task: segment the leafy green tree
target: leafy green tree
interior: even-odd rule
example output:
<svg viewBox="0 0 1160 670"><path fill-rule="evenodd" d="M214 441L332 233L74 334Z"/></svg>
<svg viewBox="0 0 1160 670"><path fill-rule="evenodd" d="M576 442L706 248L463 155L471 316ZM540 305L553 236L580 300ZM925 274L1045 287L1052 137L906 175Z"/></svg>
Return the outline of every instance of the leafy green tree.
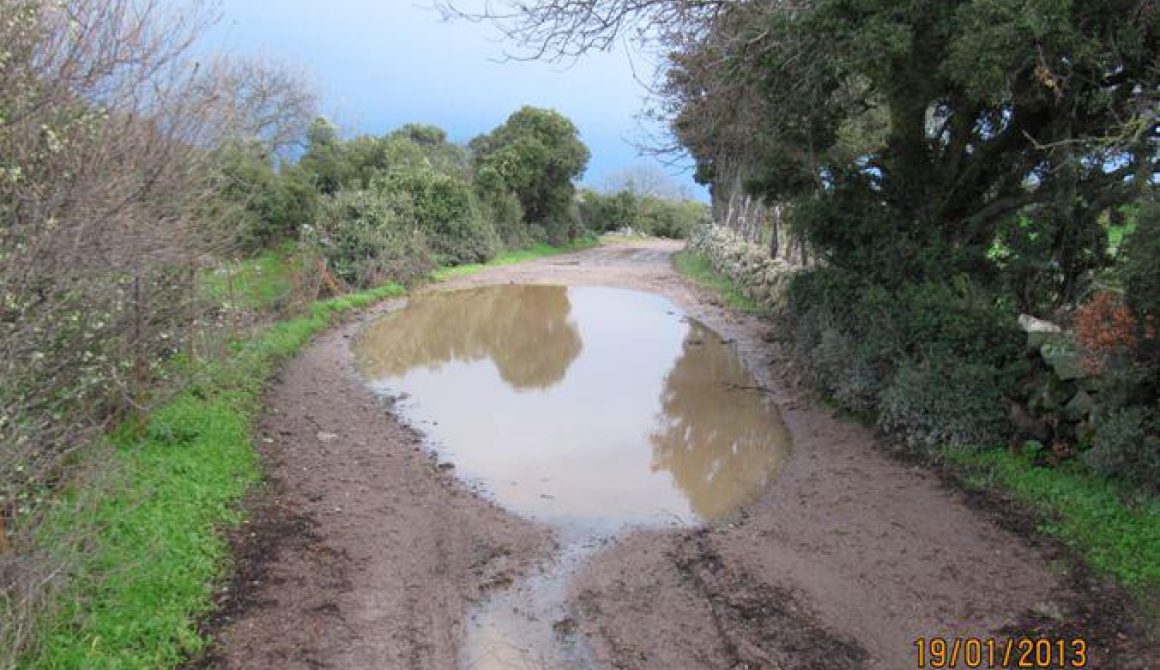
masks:
<svg viewBox="0 0 1160 670"><path fill-rule="evenodd" d="M447 136L446 131L433 125L425 124L410 123L403 126L392 134L404 137L417 144L424 146L437 147L447 143Z"/></svg>
<svg viewBox="0 0 1160 670"><path fill-rule="evenodd" d="M503 247L514 249L526 247L537 242L531 228L527 226L520 202L514 194L504 189L485 189L480 187L477 180L476 189L482 214L493 226Z"/></svg>
<svg viewBox="0 0 1160 670"><path fill-rule="evenodd" d="M283 165L279 171L278 187L275 198L268 207L266 214L269 230L263 243L267 245L286 239L293 239L299 235L304 226L312 225L316 219L320 205L320 196L306 172L296 165Z"/></svg>
<svg viewBox="0 0 1160 670"><path fill-rule="evenodd" d="M382 138L385 159L388 166L407 165L429 165L441 172L466 180L471 179L471 164L467 148L459 144L447 142L445 131L434 126L417 124L407 124Z"/></svg>
<svg viewBox="0 0 1160 670"><path fill-rule="evenodd" d="M316 117L311 123L307 131L307 140L309 148L318 148L337 145L340 140L337 126L332 122L324 117Z"/></svg>
<svg viewBox="0 0 1160 670"><path fill-rule="evenodd" d="M575 193L573 181L582 175L590 158L590 150L579 140L577 128L571 121L555 111L530 107L524 107L509 117L505 123L487 135L474 139L471 144L480 187L486 191L501 188L511 191L518 199L528 223L543 226L555 242L571 239L575 233L570 211Z"/></svg>
<svg viewBox="0 0 1160 670"><path fill-rule="evenodd" d="M237 238L245 244L260 236L255 232L262 227L262 211L276 188L277 176L270 156L257 143L229 142L216 151L216 182L214 191L217 197L210 204L216 210L226 214L220 220L231 220L238 229Z"/></svg>
<svg viewBox="0 0 1160 670"><path fill-rule="evenodd" d="M1141 204L1134 217L1134 228L1122 245L1123 262L1120 270L1128 304L1138 321L1145 326L1160 327L1160 202L1150 200Z"/></svg>
<svg viewBox="0 0 1160 670"><path fill-rule="evenodd" d="M1154 123L1143 120L1160 82L1155 65L1156 12L1142 12L1134 0L1055 2L1004 0L907 4L878 0L821 0L800 11L776 7L741 30L759 41L750 45L758 57L738 51L726 55L737 71L785 112L770 117L762 133L774 139L757 189L769 197L806 199L797 216L815 246L830 262L891 283L965 273L987 281L997 270L987 258L1003 225L1022 214L1033 219L1049 241L1050 258L1037 281L1051 281L1055 305L1076 298L1084 273L1106 262L1106 242L1097 221L1102 211L1135 198L1155 165ZM883 137L852 152L842 133L873 113L888 121Z"/></svg>
<svg viewBox="0 0 1160 670"><path fill-rule="evenodd" d="M233 228L234 238L244 251L254 251L296 237L300 228L313 222L318 206L318 193L306 174L296 166L284 166L281 171L275 170L272 152L260 142L228 142L216 151L216 173L215 195L208 206L217 213L213 220L227 221Z"/></svg>
<svg viewBox="0 0 1160 670"><path fill-rule="evenodd" d="M318 116L311 124L307 132L307 150L298 163L299 167L311 176L318 190L324 194L334 194L351 181L354 176L343 144L339 137L337 127L327 119Z"/></svg>
<svg viewBox="0 0 1160 670"><path fill-rule="evenodd" d="M314 121L308 134L307 150L299 162L299 167L312 176L319 190L326 195L345 189L367 189L376 177L400 166L430 165L441 171L468 179L470 172L470 165L465 147L447 142L445 131L434 126L410 124L383 136L360 135L344 141L338 137L337 129L328 121L320 117Z"/></svg>

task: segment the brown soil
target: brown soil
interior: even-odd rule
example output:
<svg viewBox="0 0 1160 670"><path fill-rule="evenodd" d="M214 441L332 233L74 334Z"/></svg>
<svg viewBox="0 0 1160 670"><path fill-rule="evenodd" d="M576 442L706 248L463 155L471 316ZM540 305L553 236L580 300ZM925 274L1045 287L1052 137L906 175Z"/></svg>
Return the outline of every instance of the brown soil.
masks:
<svg viewBox="0 0 1160 670"><path fill-rule="evenodd" d="M577 634L587 637L602 668L665 668L899 669L915 666L915 637L994 636L1031 627L1094 636L1095 668L1140 667L1126 661L1122 598L1093 611L1073 575L1065 574L1056 550L1025 539L992 518L1001 506L966 496L924 467L899 461L878 448L871 431L811 401L796 384L762 321L730 312L672 270L670 257L681 245L667 242L632 242L485 271L432 290L504 282L618 286L662 294L736 344L743 359L774 397L794 438L793 452L780 477L763 497L730 519L707 528L633 532L596 555L574 577L570 592ZM355 376L347 340L369 315L327 333L284 370L270 392L259 432L269 485L252 503L252 521L234 537L240 575L221 596L221 611L209 627L220 643L200 664L236 668L454 668L463 621L472 603L542 565L555 547L551 531L499 509L469 489L422 448L420 436L397 422ZM1064 624L1075 620L1092 621L1092 632Z"/></svg>
<svg viewBox="0 0 1160 670"><path fill-rule="evenodd" d="M351 364L347 340L360 323L356 321L323 335L301 356L286 366L268 395L258 434L269 485L253 502L252 520L235 538L241 574L222 598L222 610L214 624L220 642L201 665L231 668L449 668L455 665L457 636L466 607L490 589L510 583L535 557L551 551L551 538L545 531L501 510L465 488L422 448L419 435L395 422L379 401L361 385Z"/></svg>

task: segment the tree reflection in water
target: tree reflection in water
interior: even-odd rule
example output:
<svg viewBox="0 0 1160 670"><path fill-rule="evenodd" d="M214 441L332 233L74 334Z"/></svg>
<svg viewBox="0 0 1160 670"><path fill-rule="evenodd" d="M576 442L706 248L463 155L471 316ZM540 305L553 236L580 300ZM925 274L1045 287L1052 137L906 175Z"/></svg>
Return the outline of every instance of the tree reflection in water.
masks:
<svg viewBox="0 0 1160 670"><path fill-rule="evenodd" d="M563 380L569 367L582 350L583 344L576 326L569 318L570 306L567 289L561 286L523 285L506 285L426 294L411 301L407 308L392 316L372 323L361 334L355 348L361 370L373 378L398 377L417 367L437 368L451 361L472 362L491 358L505 382L517 390L547 389Z"/></svg>
<svg viewBox="0 0 1160 670"><path fill-rule="evenodd" d="M667 470L687 498L693 512L704 520L718 518L754 498L777 473L788 454L790 438L776 411L759 390L753 389L755 382L743 367L738 356L711 331L692 320L681 355L667 376L661 398L660 427L649 436L653 449L652 470Z"/></svg>

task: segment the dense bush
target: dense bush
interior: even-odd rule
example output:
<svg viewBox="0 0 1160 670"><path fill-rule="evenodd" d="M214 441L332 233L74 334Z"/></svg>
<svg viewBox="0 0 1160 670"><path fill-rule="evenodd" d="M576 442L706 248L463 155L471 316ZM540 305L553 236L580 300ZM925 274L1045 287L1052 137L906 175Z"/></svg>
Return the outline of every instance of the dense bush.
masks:
<svg viewBox="0 0 1160 670"><path fill-rule="evenodd" d="M824 327L819 332L816 345L808 352L811 364L808 368L812 385L825 391L845 406L855 411L862 412L874 410L882 389L884 381L872 365L871 360L865 353L865 348L860 348L850 335L832 327Z"/></svg>
<svg viewBox="0 0 1160 670"><path fill-rule="evenodd" d="M573 178L581 173L589 155L570 121L554 112L524 107L493 132L472 141L469 146L448 142L446 132L434 126L409 124L383 136L364 135L343 141L334 126L320 117L309 127L307 150L293 170L303 178L287 184L307 183L328 200L306 243L317 246L336 276L358 287L387 277L404 282L429 263L453 265L488 261L503 248L519 248L546 241L563 242L582 233L571 200ZM267 207L250 212L268 228L282 229ZM272 178L267 165L251 160L248 164L268 182ZM405 261L410 251L418 252L413 264Z"/></svg>
<svg viewBox="0 0 1160 670"><path fill-rule="evenodd" d="M962 278L951 284L930 281L890 290L838 268L817 268L795 275L787 290L786 333L807 380L846 406L859 411L877 410L879 428L898 436L911 446L934 448L946 443L975 444L993 441L1009 433L1003 397L1013 391L1026 367L1022 358L1022 336L1010 314L992 294Z"/></svg>
<svg viewBox="0 0 1160 670"><path fill-rule="evenodd" d="M686 239L693 227L708 220L708 208L705 204L690 200L678 201L668 201L657 198L647 197L644 201L644 230L652 235L673 239Z"/></svg>
<svg viewBox="0 0 1160 670"><path fill-rule="evenodd" d="M1119 271L1123 283L1127 302L1138 323L1145 329L1150 328L1154 331L1160 324L1160 202L1148 201L1140 206L1134 218L1134 230L1128 234L1122 244ZM1150 339L1155 343L1155 332Z"/></svg>
<svg viewBox="0 0 1160 670"><path fill-rule="evenodd" d="M622 229L629 229L646 234L675 239L687 238L692 227L708 220L708 207L702 203L688 200L670 200L648 195L641 195L625 190L610 194L603 194L587 189L582 191L577 201L578 215L584 228L599 233Z"/></svg>
<svg viewBox="0 0 1160 670"><path fill-rule="evenodd" d="M331 194L341 190L355 190L369 188L372 181L390 171L402 168L429 167L439 172L467 179L471 176L467 148L446 141L446 133L437 127L414 124L409 124L382 136L362 135L346 140L339 139L336 128L324 119L320 118L314 121L309 134L307 150L298 163L298 167L311 176L314 185L324 194Z"/></svg>
<svg viewBox="0 0 1160 670"><path fill-rule="evenodd" d="M401 219L394 211L386 195L377 191L343 191L325 200L315 227L308 229L303 241L309 247L318 249L335 276L351 286L362 287L376 286L391 281L409 283L426 274L435 266L423 232L414 222Z"/></svg>
<svg viewBox="0 0 1160 670"><path fill-rule="evenodd" d="M581 174L589 156L570 121L553 111L524 107L493 132L475 139L467 146L448 142L446 132L434 126L409 124L383 136L365 135L342 140L335 127L324 119L316 119L309 130L307 150L294 169L323 196L334 198L312 241L328 240L325 256L338 264L332 268L338 275L359 285L399 262L397 257L386 258L380 268L367 257L368 249L383 247L404 228L422 232L422 243L435 263L450 265L488 261L502 248L519 248L546 241L557 243L572 240L583 232L572 202L572 179ZM351 221L352 231L340 231L341 220L335 217L357 201L363 213ZM263 208L253 213L268 226L281 229ZM339 197L344 192L362 192L359 196Z"/></svg>
<svg viewBox="0 0 1160 670"><path fill-rule="evenodd" d="M522 208L518 199L512 193L502 190L492 190L490 191L479 191L480 206L483 217L492 224L502 246L509 249L523 248L546 240L546 236L536 236L530 226L525 224Z"/></svg>
<svg viewBox="0 0 1160 670"><path fill-rule="evenodd" d="M1129 215L1127 225L1135 228L1123 241L1115 272L1122 285L1122 293L1107 291L1096 293L1077 309L1075 316L1075 340L1086 369L1096 376L1089 385L1094 399L1090 418L1091 430L1081 432L1081 447L1088 446L1082 457L1093 470L1156 490L1160 488L1160 342L1157 336L1160 278L1160 209L1155 202L1146 202Z"/></svg>
<svg viewBox="0 0 1160 670"><path fill-rule="evenodd" d="M961 277L952 284L930 281L890 289L838 268L816 268L796 275L789 288L789 321L794 324L800 341L816 344L817 335L827 323L854 337L869 356L882 361L912 357L937 349L945 353L1000 366L1018 358L1023 346L1015 318L992 293Z"/></svg>
<svg viewBox="0 0 1160 670"><path fill-rule="evenodd" d="M596 233L602 233L622 229L640 230L639 211L635 196L627 191L609 195L603 195L590 189L584 189L578 196L578 212L585 228Z"/></svg>
<svg viewBox="0 0 1160 670"><path fill-rule="evenodd" d="M936 451L945 445L990 445L1002 441L1011 431L1003 400L1007 391L1000 371L995 366L953 356L933 355L918 361L907 361L900 366L880 400L878 427L911 446Z"/></svg>
<svg viewBox="0 0 1160 670"><path fill-rule="evenodd" d="M425 234L428 244L439 264L454 265L488 261L498 251L499 239L495 229L483 217L470 184L451 175L437 172L432 168L424 166L392 170L372 183L372 187L388 204L395 218L405 226L411 223Z"/></svg>
<svg viewBox="0 0 1160 670"><path fill-rule="evenodd" d="M1091 448L1084 453L1084 460L1094 470L1102 474L1115 476L1149 489L1154 493L1160 493L1160 414L1155 407L1135 406L1103 412L1096 416L1096 432Z"/></svg>
<svg viewBox="0 0 1160 670"><path fill-rule="evenodd" d="M830 266L796 274L787 291L786 333L807 381L847 408L877 413L877 427L911 447L933 451L950 444L984 447L1001 443L1016 430L1007 413L1013 400L1027 406L1060 445L1074 445L1090 469L1154 490L1160 480L1160 409L1156 401L1155 329L1147 323L1153 293L1146 288L1155 278L1158 255L1136 250L1155 243L1147 235L1148 220L1142 216L1140 228L1125 241L1124 264L1120 269L1128 296L1122 300L1108 293L1096 294L1076 312L1076 342L1066 332L1055 336L1059 351L1072 351L1079 378L1062 381L1053 364L1026 347L1026 338L1013 321L1015 299L1004 286L988 290L960 276L945 282L932 280L889 289L857 273ZM1147 240L1134 249L1135 239ZM1084 402L1067 407L1077 397ZM1134 285L1136 302L1130 303Z"/></svg>

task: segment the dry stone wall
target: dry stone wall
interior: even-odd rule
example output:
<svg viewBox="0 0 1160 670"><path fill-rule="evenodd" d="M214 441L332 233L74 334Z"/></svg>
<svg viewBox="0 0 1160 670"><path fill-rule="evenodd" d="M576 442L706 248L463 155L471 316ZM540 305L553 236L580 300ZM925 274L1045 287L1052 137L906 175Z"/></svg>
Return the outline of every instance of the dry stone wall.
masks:
<svg viewBox="0 0 1160 670"><path fill-rule="evenodd" d="M713 268L736 283L747 296L758 301L772 310L779 311L784 307L785 290L792 275L802 267L780 258L771 258L766 249L746 240L739 234L723 226L708 224L695 227L690 233L689 248L707 259Z"/></svg>

